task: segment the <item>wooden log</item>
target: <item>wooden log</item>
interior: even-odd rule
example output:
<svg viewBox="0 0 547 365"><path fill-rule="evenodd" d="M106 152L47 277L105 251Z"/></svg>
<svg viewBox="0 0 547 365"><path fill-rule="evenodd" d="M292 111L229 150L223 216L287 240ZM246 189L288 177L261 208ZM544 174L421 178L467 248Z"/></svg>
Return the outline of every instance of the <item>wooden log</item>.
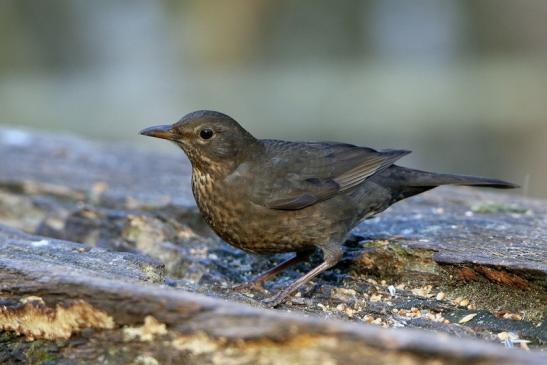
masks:
<svg viewBox="0 0 547 365"><path fill-rule="evenodd" d="M546 340L547 204L542 201L463 188L441 188L401 203L356 228L347 243L344 262L322 275L276 311L264 308L259 300L268 294L257 292L237 293L228 288L273 265L272 259L250 256L220 241L200 219L189 190L189 166L182 154L146 152L133 147L105 145L72 137L0 129L0 224L0 239L0 363L23 361L38 363L197 363L421 363L546 363L542 353L506 350L502 346L542 348ZM293 268L265 287L274 292L308 268ZM384 329L379 327L408 327L412 329Z"/></svg>

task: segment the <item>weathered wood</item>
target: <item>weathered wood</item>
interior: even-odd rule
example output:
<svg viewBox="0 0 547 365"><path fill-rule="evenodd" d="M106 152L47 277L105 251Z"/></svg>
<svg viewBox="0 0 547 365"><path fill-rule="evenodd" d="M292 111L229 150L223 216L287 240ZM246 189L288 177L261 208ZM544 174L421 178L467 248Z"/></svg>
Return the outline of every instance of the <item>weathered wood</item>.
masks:
<svg viewBox="0 0 547 365"><path fill-rule="evenodd" d="M516 274L523 273L523 283L513 283L525 287L527 278L547 288L547 255L547 202L528 199L513 195L491 194L477 189L467 188L455 189L443 188L434 193L416 197L409 203L397 205L384 214L362 224L355 230L355 234L370 237L401 237L401 242L405 247L436 251L431 259L440 264L486 265L493 268L497 267Z"/></svg>
<svg viewBox="0 0 547 365"><path fill-rule="evenodd" d="M61 359L79 359L80 352L97 360L89 351L99 351L96 355L102 355L108 346L115 348L125 347L124 354L110 359L114 361L136 359L140 353L131 351L146 348L147 356L167 364L195 360L210 362L223 357L238 363L281 363L313 360L342 363L389 363L402 362L418 364L433 358L439 363L456 364L464 361L471 364L508 363L538 364L547 358L543 355L503 350L495 346L468 340L414 330L389 330L331 320L323 320L294 313L282 313L219 300L166 287L152 286L143 282L143 275L128 276L113 265L97 265L96 256L101 251L95 250L80 251L80 245L18 234L12 230L6 235L11 239L4 239L0 259L0 288L5 303L4 312L19 310L23 305L16 302L28 297L27 303L34 303L38 312L45 307L52 308L61 303L67 308L74 299L87 304L92 311L109 316L113 324L111 329L97 329L101 333L86 333L94 344L65 340L65 350L53 354ZM125 341L118 338L128 331L127 326L140 326L149 315L157 319L156 327L166 325L156 337L153 330L150 341L136 337ZM119 265L129 266L144 258L128 254L109 253L110 258L118 256ZM82 328L93 327L88 316L80 318ZM40 250L32 250L32 242L41 242ZM48 257L50 252L57 252L58 258ZM18 332L28 335L24 327ZM0 328L4 322L0 313ZM256 351L260 346L269 349ZM270 357L284 354L281 358ZM48 335L55 338L56 332Z"/></svg>
<svg viewBox="0 0 547 365"><path fill-rule="evenodd" d="M546 309L546 279L547 203L470 189L443 188L400 203L378 217L361 224L347 243L343 262L324 274L278 311L264 310L259 300L266 295L258 292L237 293L228 288L273 265L271 259L250 256L221 242L204 224L194 206L189 187L189 168L182 154L147 153L131 147L100 144L69 137L0 130L0 222L25 231L0 227L0 301L6 305L6 316L34 313L52 329L63 327L74 332L69 340L48 341L46 334L30 335L35 341L27 343L10 329L0 339L0 362L19 357L55 356L58 361L126 363L145 353L162 363L212 362L222 359L253 363L319 362L320 358L344 363L374 359L381 363L406 361L423 362L426 357L448 363L468 361L542 363L542 355L507 352L485 342L519 346L519 340L531 340L529 347L542 347L547 340ZM149 319L146 329L160 333L148 341L124 340L124 326L140 326L149 314L161 323ZM288 271L266 286L270 290L277 290L319 260ZM389 327L411 327L436 330L456 337L440 337L421 331L385 331L362 322ZM115 325L110 329L104 315L111 317ZM210 299L191 292L196 292L223 299ZM89 326L79 316L94 319ZM471 342L457 337L481 338ZM285 316L284 309L296 313Z"/></svg>
<svg viewBox="0 0 547 365"><path fill-rule="evenodd" d="M4 129L0 131L0 180L3 186L35 193L40 192L56 196L79 199L89 198L99 203L134 206L139 205L161 206L170 203L182 206L194 206L191 191L183 187L189 184L190 170L183 155L168 155L142 151L126 145L119 146L91 142L77 138L58 135L47 135L33 134L16 130Z"/></svg>

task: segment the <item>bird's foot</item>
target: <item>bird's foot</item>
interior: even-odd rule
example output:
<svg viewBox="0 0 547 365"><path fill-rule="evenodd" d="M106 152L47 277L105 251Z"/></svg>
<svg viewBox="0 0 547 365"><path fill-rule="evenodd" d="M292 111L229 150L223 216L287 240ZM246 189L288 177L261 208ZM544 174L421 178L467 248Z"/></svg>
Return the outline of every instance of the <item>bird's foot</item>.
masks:
<svg viewBox="0 0 547 365"><path fill-rule="evenodd" d="M267 292L267 290L263 287L262 282L252 281L248 281L250 282L246 282L233 286L231 289L235 291L242 292L240 291L254 290L262 292Z"/></svg>
<svg viewBox="0 0 547 365"><path fill-rule="evenodd" d="M276 294L263 300L262 301L263 304L269 307L273 308L278 306L281 304L289 297L291 293L285 291L281 291Z"/></svg>

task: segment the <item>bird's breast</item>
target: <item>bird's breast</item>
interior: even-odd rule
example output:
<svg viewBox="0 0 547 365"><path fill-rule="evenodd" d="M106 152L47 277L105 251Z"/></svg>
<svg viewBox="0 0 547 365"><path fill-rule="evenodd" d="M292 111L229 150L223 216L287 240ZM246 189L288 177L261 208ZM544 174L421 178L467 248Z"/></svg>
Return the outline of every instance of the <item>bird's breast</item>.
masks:
<svg viewBox="0 0 547 365"><path fill-rule="evenodd" d="M245 195L248 187L242 182L227 181L194 168L192 179L192 188L198 206L204 218L211 228L224 240L232 245L250 252L261 253L289 252L302 250L311 247L316 243L325 241L334 235L343 236L347 227L345 223L339 221L336 217L342 211L330 212L325 210L326 206L320 203L304 209L291 211L274 210L255 204Z"/></svg>
<svg viewBox="0 0 547 365"><path fill-rule="evenodd" d="M241 246L246 240L242 219L246 214L245 202L236 189L225 184L222 179L218 179L210 174L194 169L192 176L192 190L198 206L204 218L211 228L222 238L228 242L237 246Z"/></svg>

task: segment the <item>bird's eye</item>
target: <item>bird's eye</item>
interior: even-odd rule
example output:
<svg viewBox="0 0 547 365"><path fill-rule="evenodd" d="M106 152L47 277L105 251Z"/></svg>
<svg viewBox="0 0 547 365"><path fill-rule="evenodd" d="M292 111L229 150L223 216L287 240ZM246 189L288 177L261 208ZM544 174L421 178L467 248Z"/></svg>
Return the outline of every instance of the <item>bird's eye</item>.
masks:
<svg viewBox="0 0 547 365"><path fill-rule="evenodd" d="M208 128L207 128L200 130L200 136L201 138L206 140L211 138L212 137L214 133L212 129Z"/></svg>

